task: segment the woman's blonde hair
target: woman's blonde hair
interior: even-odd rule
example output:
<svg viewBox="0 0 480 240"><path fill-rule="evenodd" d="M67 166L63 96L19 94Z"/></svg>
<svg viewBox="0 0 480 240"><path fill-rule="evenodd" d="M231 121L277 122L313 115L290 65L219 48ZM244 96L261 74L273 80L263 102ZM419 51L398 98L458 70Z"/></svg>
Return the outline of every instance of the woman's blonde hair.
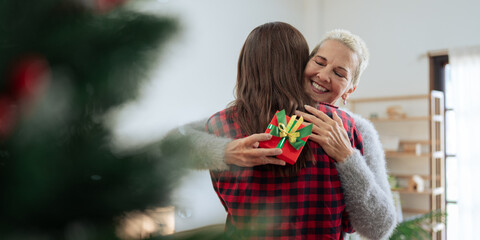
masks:
<svg viewBox="0 0 480 240"><path fill-rule="evenodd" d="M358 85L359 81L361 75L368 65L369 59L369 52L364 41L358 36L354 34L347 30L341 29L337 29L327 32L325 38L312 50L310 54L311 59L317 52L319 48L325 41L330 40L334 40L338 41L342 43L350 49L358 56L359 64L353 75L352 82L352 86L355 87Z"/></svg>

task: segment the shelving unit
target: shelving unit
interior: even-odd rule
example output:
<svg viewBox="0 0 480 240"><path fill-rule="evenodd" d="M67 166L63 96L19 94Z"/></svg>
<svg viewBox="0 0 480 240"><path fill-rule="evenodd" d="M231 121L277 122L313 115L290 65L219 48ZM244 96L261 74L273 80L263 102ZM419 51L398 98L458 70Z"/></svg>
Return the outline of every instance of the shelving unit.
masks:
<svg viewBox="0 0 480 240"><path fill-rule="evenodd" d="M384 148L389 174L396 179L397 185L392 187L392 191L399 193L400 197L404 219L416 215L438 210L445 212L445 192L444 139L444 119L443 92L433 91L429 94L376 98L354 99L350 101L350 110L371 120L378 132ZM445 225L434 220L431 226L432 240L445 239ZM424 184L420 188L414 187L419 184Z"/></svg>

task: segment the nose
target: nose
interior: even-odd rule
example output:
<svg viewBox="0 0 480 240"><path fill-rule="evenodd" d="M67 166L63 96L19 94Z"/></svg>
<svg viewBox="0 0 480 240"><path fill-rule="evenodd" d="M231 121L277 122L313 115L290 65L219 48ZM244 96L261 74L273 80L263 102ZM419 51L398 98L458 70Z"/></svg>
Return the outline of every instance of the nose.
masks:
<svg viewBox="0 0 480 240"><path fill-rule="evenodd" d="M317 73L316 75L320 81L330 83L331 79L328 73L328 70L327 72L325 68L324 69L320 69Z"/></svg>

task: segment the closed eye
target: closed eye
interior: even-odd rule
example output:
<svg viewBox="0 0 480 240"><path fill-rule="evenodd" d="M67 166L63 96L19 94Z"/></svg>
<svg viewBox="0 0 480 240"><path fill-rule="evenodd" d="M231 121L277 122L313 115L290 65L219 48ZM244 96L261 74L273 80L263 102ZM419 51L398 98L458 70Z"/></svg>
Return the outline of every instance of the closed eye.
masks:
<svg viewBox="0 0 480 240"><path fill-rule="evenodd" d="M327 59L321 56L317 56L319 55L315 56L315 58L313 59L317 65L322 66L326 66L327 64Z"/></svg>
<svg viewBox="0 0 480 240"><path fill-rule="evenodd" d="M339 76L337 77L345 78L343 75L337 72L335 72L335 75Z"/></svg>

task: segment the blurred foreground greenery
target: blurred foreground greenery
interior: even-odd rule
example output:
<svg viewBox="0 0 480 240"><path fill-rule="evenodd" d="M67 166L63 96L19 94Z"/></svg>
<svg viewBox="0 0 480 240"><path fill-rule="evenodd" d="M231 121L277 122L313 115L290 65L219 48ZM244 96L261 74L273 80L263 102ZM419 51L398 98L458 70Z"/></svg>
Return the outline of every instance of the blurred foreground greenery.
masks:
<svg viewBox="0 0 480 240"><path fill-rule="evenodd" d="M115 230L119 219L127 212L169 205L169 195L177 180L182 175L188 143L171 141L165 141L148 145L134 151L118 152L113 150L111 145L112 135L105 121L105 115L114 108L137 97L137 89L155 62L167 40L178 31L177 20L165 17L154 16L129 10L123 7L124 0L5 0L0 2L0 211L0 239L116 239Z"/></svg>
<svg viewBox="0 0 480 240"><path fill-rule="evenodd" d="M432 239L431 235L432 227L432 222L436 224L445 224L446 220L446 213L439 211L433 211L426 214L416 216L409 219L406 219L397 225L392 235L389 239L393 240L416 239L414 240ZM442 226L445 227L445 225Z"/></svg>

